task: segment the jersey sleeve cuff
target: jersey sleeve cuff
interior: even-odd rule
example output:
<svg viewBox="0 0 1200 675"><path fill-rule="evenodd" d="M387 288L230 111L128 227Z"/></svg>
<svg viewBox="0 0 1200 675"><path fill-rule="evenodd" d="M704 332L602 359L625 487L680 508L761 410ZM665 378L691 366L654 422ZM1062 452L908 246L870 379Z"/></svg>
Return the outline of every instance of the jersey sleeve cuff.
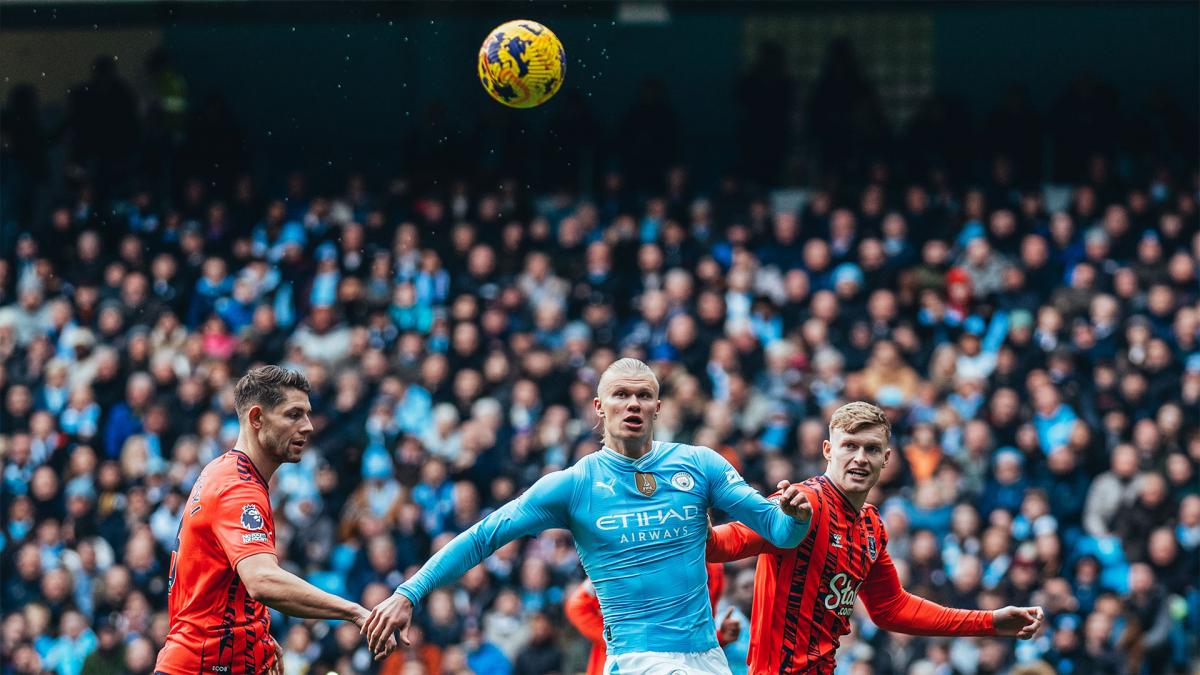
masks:
<svg viewBox="0 0 1200 675"><path fill-rule="evenodd" d="M402 584L396 588L394 592L403 596L408 599L414 608L419 604L419 599L414 591Z"/></svg>

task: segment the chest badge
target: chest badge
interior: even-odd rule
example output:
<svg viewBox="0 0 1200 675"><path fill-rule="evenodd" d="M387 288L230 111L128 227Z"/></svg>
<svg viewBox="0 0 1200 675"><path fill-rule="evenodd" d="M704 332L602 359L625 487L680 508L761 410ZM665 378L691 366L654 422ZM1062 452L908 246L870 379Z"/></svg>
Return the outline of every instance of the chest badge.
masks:
<svg viewBox="0 0 1200 675"><path fill-rule="evenodd" d="M647 497L653 496L657 489L657 485L654 475L650 473L635 472L635 485L640 493Z"/></svg>
<svg viewBox="0 0 1200 675"><path fill-rule="evenodd" d="M671 484L677 489L681 491L690 491L694 486L694 480L688 472L684 471L678 471L671 477Z"/></svg>

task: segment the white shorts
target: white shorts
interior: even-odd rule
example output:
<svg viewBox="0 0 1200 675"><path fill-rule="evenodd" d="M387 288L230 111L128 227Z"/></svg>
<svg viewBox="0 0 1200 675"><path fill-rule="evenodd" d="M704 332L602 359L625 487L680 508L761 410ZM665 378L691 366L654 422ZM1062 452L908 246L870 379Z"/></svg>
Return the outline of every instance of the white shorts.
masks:
<svg viewBox="0 0 1200 675"><path fill-rule="evenodd" d="M730 675L731 671L723 650L718 647L702 652L637 652L608 656L603 671L604 675Z"/></svg>

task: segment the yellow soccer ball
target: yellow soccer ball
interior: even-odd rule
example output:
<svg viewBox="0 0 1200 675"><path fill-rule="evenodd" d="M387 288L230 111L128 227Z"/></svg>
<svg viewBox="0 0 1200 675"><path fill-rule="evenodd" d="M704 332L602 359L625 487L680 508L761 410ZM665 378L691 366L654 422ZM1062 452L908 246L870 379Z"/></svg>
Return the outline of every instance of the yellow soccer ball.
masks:
<svg viewBox="0 0 1200 675"><path fill-rule="evenodd" d="M562 44L552 31L537 22L526 20L515 20L503 24L494 29L483 42L478 57L479 77L485 89L494 99L507 106L517 108L532 108L552 98L561 86L566 71L566 59Z"/></svg>

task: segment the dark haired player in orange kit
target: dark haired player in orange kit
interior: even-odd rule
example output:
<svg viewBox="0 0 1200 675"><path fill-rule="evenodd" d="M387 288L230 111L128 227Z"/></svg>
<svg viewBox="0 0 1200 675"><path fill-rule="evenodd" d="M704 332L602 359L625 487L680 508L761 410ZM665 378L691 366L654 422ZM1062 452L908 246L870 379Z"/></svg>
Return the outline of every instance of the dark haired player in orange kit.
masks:
<svg viewBox="0 0 1200 675"><path fill-rule="evenodd" d="M364 607L322 591L280 568L275 552L275 531L268 493L268 481L281 464L298 462L313 426L310 421L309 384L304 376L273 365L251 370L235 386L235 403L241 427L236 447L208 463L194 486L179 529L169 572L169 631L154 671L167 675L282 673L281 650L270 634L268 606L293 617L351 620L360 627L369 614ZM394 640L381 654L390 653Z"/></svg>
<svg viewBox="0 0 1200 675"><path fill-rule="evenodd" d="M876 506L864 503L890 456L890 423L881 409L868 403L854 401L836 410L829 424L830 439L822 445L828 464L826 473L800 484L811 512L811 525L805 539L793 549L777 549L738 522L715 527L705 552L710 562L724 562L758 555L752 611L749 673L833 673L840 636L847 634L856 597L861 597L872 619L882 630L926 636L1003 636L1031 639L1042 625L1045 616L1041 607L1007 607L994 611L972 611L946 608L904 592L887 551L887 535Z"/></svg>

